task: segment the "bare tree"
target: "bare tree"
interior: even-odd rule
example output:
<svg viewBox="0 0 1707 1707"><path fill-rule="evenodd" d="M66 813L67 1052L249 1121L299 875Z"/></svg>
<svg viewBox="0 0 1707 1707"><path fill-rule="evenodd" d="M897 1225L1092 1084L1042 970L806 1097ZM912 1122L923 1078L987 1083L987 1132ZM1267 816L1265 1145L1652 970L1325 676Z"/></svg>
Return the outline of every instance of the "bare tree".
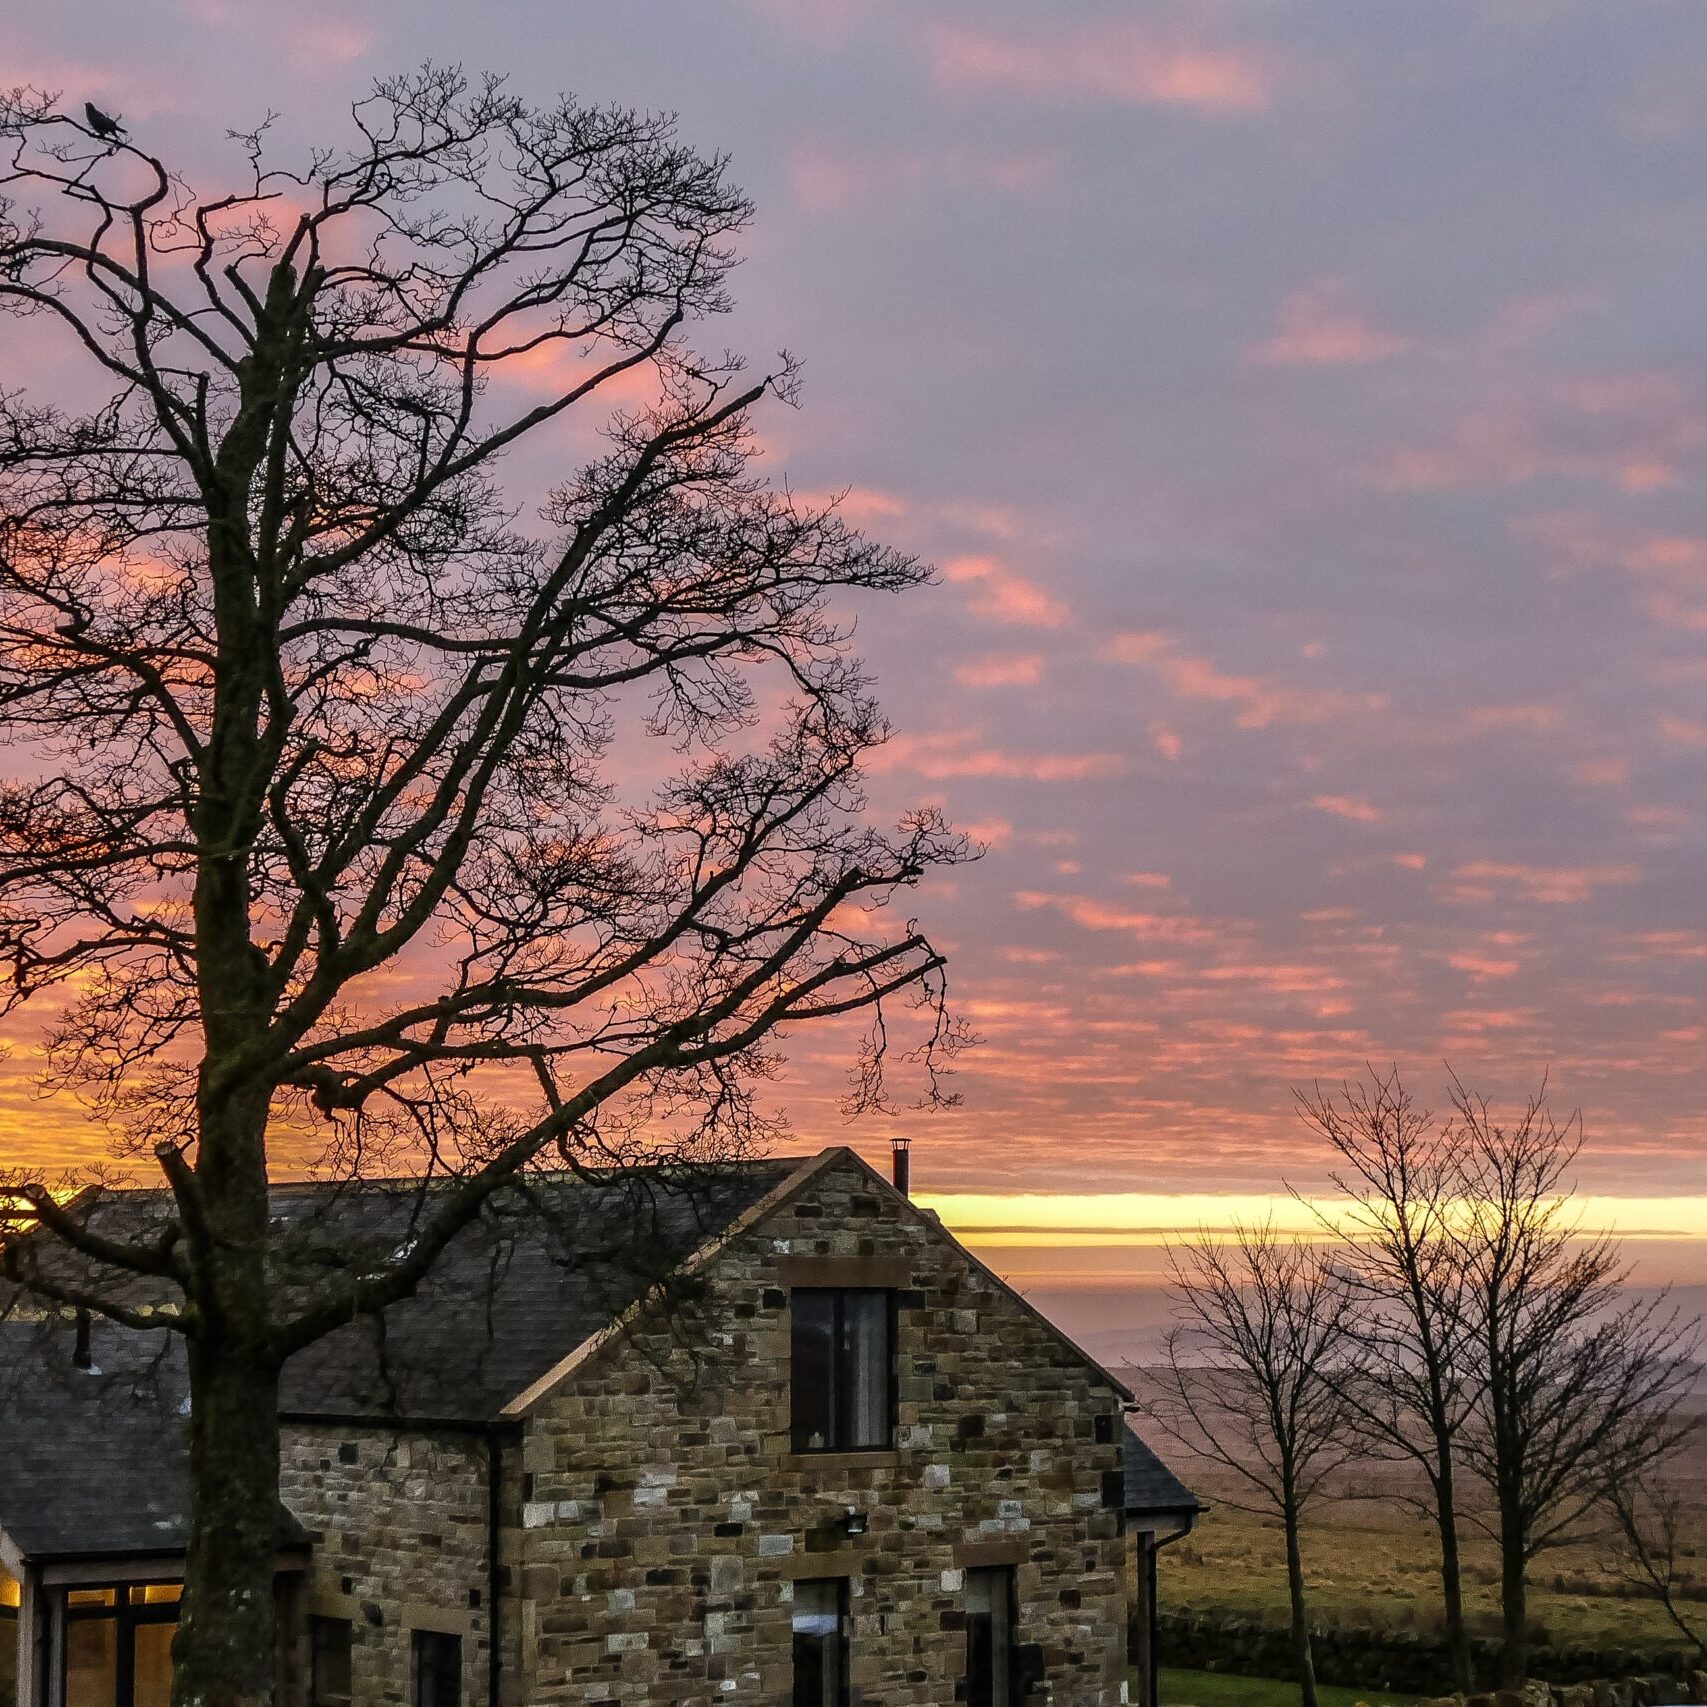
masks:
<svg viewBox="0 0 1707 1707"><path fill-rule="evenodd" d="M1378 1451L1410 1460L1422 1473L1427 1515L1438 1537L1444 1618L1452 1687L1467 1692L1474 1688L1473 1663L1464 1607L1458 1524L1458 1439L1475 1414L1480 1394L1468 1271L1452 1223L1460 1185L1451 1125L1416 1104L1395 1068L1329 1092L1296 1095L1301 1115L1341 1159L1329 1178L1345 1205L1323 1215L1324 1229L1346 1242L1344 1275L1363 1308L1353 1353L1342 1363L1344 1399Z"/></svg>
<svg viewBox="0 0 1707 1707"><path fill-rule="evenodd" d="M1636 1295L1615 1240L1585 1233L1570 1214L1571 1170L1581 1145L1581 1119L1554 1120L1543 1087L1511 1125L1494 1119L1486 1102L1455 1082L1452 1093L1463 1204L1459 1233L1472 1291L1479 1390L1477 1422L1462 1438L1493 1496L1493 1532L1500 1548L1502 1617L1501 1683L1519 1686L1528 1670L1527 1573L1536 1555L1575 1533L1610 1487L1624 1486L1669 1455L1688 1428L1679 1408L1692 1370L1687 1354L1693 1330L1660 1295Z"/></svg>
<svg viewBox="0 0 1707 1707"><path fill-rule="evenodd" d="M853 1094L879 1100L891 1025L919 1009L909 1055L930 1076L955 1034L943 1015L942 957L884 902L967 850L927 811L885 836L861 823L860 760L886 733L830 601L850 591L910 589L926 571L757 478L751 413L796 389L792 361L750 380L733 357L696 357L684 330L726 308L732 242L751 211L718 161L683 146L667 119L564 102L532 109L495 82L432 68L382 84L354 108L351 145L274 165L265 127L240 140L248 161L234 186L200 195L136 138L26 88L0 98L0 301L65 378L57 402L0 394L0 715L12 776L0 793L0 939L7 1008L45 1011L53 1087L80 1095L130 1152L158 1159L170 1205L145 1239L107 1233L89 1195L70 1208L38 1177L0 1180L26 1206L5 1249L12 1278L53 1303L184 1336L192 1386L195 1508L174 1695L181 1707L252 1707L268 1699L280 1364L333 1326L406 1297L491 1195L538 1161L627 1160L648 1121L715 1148L754 1129L753 1083L789 1027L864 1012L871 1022ZM289 1235L268 1223L269 1161L322 1149L342 1171L405 1152L448 1180L395 1251L294 1287Z"/></svg>
<svg viewBox="0 0 1707 1707"><path fill-rule="evenodd" d="M1607 1503L1622 1545L1619 1561L1627 1581L1657 1597L1675 1628L1694 1647L1697 1664L1707 1664L1707 1616L1685 1611L1684 1592L1690 1585L1690 1575L1684 1563L1691 1515L1682 1489L1663 1463L1615 1473L1607 1488Z"/></svg>
<svg viewBox="0 0 1707 1707"><path fill-rule="evenodd" d="M1169 1334L1159 1418L1185 1447L1232 1472L1234 1490L1227 1504L1280 1517L1285 1537L1293 1658L1304 1707L1316 1707L1317 1696L1300 1541L1302 1516L1353 1449L1352 1419L1334 1368L1345 1355L1352 1324L1352 1295L1327 1250L1281 1236L1271 1224L1239 1228L1225 1241L1205 1236L1170 1252L1176 1307L1183 1322Z"/></svg>

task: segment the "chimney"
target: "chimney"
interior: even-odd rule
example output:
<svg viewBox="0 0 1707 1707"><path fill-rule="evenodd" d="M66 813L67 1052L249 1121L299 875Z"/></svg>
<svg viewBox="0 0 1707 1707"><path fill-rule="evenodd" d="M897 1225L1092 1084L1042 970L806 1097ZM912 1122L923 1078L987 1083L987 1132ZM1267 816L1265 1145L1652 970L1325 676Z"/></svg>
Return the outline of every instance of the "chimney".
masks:
<svg viewBox="0 0 1707 1707"><path fill-rule="evenodd" d="M73 1354L73 1364L76 1369L89 1372L93 1367L92 1338L92 1316L87 1308L78 1308L75 1314L75 1338Z"/></svg>
<svg viewBox="0 0 1707 1707"><path fill-rule="evenodd" d="M897 1137L892 1140L892 1182L896 1190L905 1197L910 1196L910 1138Z"/></svg>

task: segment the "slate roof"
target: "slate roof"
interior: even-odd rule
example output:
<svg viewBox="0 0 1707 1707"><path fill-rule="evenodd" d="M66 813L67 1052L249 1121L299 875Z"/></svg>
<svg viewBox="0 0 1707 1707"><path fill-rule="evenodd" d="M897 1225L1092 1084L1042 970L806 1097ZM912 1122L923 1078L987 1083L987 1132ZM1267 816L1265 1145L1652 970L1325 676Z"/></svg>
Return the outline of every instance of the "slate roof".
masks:
<svg viewBox="0 0 1707 1707"><path fill-rule="evenodd" d="M1125 1510L1129 1516L1142 1513L1171 1514L1197 1513L1203 1509L1201 1502L1177 1478L1128 1424L1124 1429Z"/></svg>
<svg viewBox="0 0 1707 1707"><path fill-rule="evenodd" d="M0 1529L32 1561L182 1553L188 1538L188 1446L184 1407L189 1383L181 1343L164 1334L142 1335L97 1322L92 1330L93 1369L73 1366L74 1329L62 1322L14 1321L0 1324ZM280 1545L306 1544L306 1533L281 1505L278 1524Z"/></svg>
<svg viewBox="0 0 1707 1707"><path fill-rule="evenodd" d="M699 1169L691 1180L659 1170L630 1169L594 1182L559 1176L535 1177L491 1202L478 1220L452 1240L418 1293L385 1313L341 1328L290 1359L282 1382L282 1412L477 1423L492 1421L509 1402L796 1171L799 1158ZM32 1560L181 1551L187 1535L187 1376L181 1343L172 1335L138 1333L98 1320L93 1331L94 1372L74 1368L72 1327L65 1322L0 1318L0 1530ZM306 1289L350 1263L393 1253L408 1240L432 1197L412 1183L352 1187L280 1186L273 1201L275 1241L291 1283ZM159 1193L114 1191L97 1206L90 1219L109 1235L140 1234L164 1211ZM301 1539L293 1520L281 1511L281 1541Z"/></svg>

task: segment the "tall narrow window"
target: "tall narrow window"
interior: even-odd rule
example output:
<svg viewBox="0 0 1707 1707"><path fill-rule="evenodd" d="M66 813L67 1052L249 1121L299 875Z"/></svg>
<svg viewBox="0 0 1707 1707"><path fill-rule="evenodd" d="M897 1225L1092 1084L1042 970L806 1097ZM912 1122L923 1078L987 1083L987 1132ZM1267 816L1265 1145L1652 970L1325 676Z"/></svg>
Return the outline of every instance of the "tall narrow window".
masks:
<svg viewBox="0 0 1707 1707"><path fill-rule="evenodd" d="M802 1452L883 1449L891 1444L893 1377L893 1295L886 1290L809 1288L792 1292L791 1432L793 1449Z"/></svg>
<svg viewBox="0 0 1707 1707"><path fill-rule="evenodd" d="M793 1707L845 1707L848 1700L847 1586L846 1579L809 1579L795 1581L793 1609Z"/></svg>
<svg viewBox="0 0 1707 1707"><path fill-rule="evenodd" d="M310 1657L310 1707L352 1707L353 1693L352 1670L352 1623L348 1619L314 1616L309 1619Z"/></svg>
<svg viewBox="0 0 1707 1707"><path fill-rule="evenodd" d="M415 1631L413 1636L414 1682L414 1707L461 1707L462 1691L462 1639L458 1635L432 1631Z"/></svg>
<svg viewBox="0 0 1707 1707"><path fill-rule="evenodd" d="M1014 1702L1013 1675L1014 1572L1009 1568L968 1569L965 1580L966 1628L966 1699L971 1707L1008 1707Z"/></svg>

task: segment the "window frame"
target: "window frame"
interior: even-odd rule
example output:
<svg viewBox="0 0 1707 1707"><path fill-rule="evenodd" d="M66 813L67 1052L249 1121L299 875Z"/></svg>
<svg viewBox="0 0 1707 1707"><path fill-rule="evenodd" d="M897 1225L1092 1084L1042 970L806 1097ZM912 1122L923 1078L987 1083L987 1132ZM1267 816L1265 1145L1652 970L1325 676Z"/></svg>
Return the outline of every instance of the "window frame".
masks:
<svg viewBox="0 0 1707 1707"><path fill-rule="evenodd" d="M116 1707L133 1707L136 1683L136 1631L141 1627L179 1624L183 1584L180 1578L161 1577L122 1582L73 1583L57 1590L57 1633L54 1641L53 1672L58 1698L63 1701L68 1694L72 1627L105 1621L113 1627L114 1655L113 1688ZM163 1588L179 1591L173 1598L148 1600L148 1591Z"/></svg>
<svg viewBox="0 0 1707 1707"><path fill-rule="evenodd" d="M411 1632L411 1700L414 1707L463 1707L465 1674L465 1659L464 1638L460 1632L432 1629L415 1628ZM424 1693L429 1669L424 1663L427 1649L444 1643L447 1649L440 1653L431 1671L437 1677L437 1662L442 1661L450 1647L454 1645L454 1676L452 1701L446 1702L439 1700L436 1683L431 1694Z"/></svg>
<svg viewBox="0 0 1707 1707"><path fill-rule="evenodd" d="M965 1701L972 1707L1017 1707L1019 1698L1016 1657L1018 1650L1018 1602L1017 1571L1013 1565L967 1567L963 1583L963 1603L965 1607L966 1643L963 1671ZM1000 1585L1002 1611L1000 1644L995 1638L996 1626L994 1611L990 1616L992 1622L991 1661L988 1694L981 1697L973 1694L973 1636L975 1615L970 1606L972 1585L976 1578ZM1005 1665L997 1664L997 1656L1005 1650Z"/></svg>
<svg viewBox="0 0 1707 1707"><path fill-rule="evenodd" d="M308 1649L308 1707L354 1707L353 1673L354 1620L334 1615L311 1614L307 1621ZM337 1630L342 1633L345 1665L349 1675L349 1693L328 1692L324 1690L320 1673L322 1652L317 1636L322 1630Z"/></svg>
<svg viewBox="0 0 1707 1707"><path fill-rule="evenodd" d="M896 1288L879 1286L824 1286L800 1285L790 1291L790 1450L797 1454L814 1455L893 1451L898 1413L897 1301ZM853 1437L857 1408L851 1401L857 1385L854 1351L846 1329L846 1300L853 1298L882 1298L883 1372L882 1436L878 1441L856 1442ZM799 1414L803 1388L800 1379L799 1330L796 1317L797 1301L805 1296L832 1300L830 1369L827 1387L830 1425L823 1446L814 1446Z"/></svg>
<svg viewBox="0 0 1707 1707"><path fill-rule="evenodd" d="M851 1625L849 1579L845 1576L796 1579L793 1585L794 1602L791 1608L791 1707L850 1707ZM800 1696L799 1645L803 1637L793 1623L798 1614L799 1596L803 1588L819 1589L826 1587L832 1590L835 1624L834 1640L836 1659L836 1673L833 1698L826 1702L821 1693L818 1700L806 1701Z"/></svg>

